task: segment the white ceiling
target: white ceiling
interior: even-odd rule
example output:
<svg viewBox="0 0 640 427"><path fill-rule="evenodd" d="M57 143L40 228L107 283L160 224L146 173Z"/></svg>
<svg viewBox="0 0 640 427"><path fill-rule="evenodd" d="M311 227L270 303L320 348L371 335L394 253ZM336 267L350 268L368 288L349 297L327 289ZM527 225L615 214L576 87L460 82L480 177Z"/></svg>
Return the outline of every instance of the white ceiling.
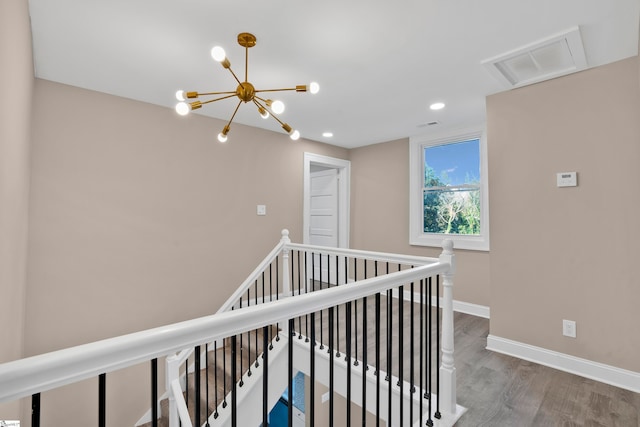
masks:
<svg viewBox="0 0 640 427"><path fill-rule="evenodd" d="M283 88L318 80L322 90L317 94L285 92L277 96L288 106L281 118L299 130L305 138L350 148L417 135L484 123L486 95L505 90L480 62L579 25L589 68L638 55L638 30L640 18L640 0L326 0L320 1L288 0L254 1L222 0L29 0L33 32L36 77L172 108L176 102L174 95L177 89L205 92L235 90L236 84L229 72L212 60L209 51L215 45L223 46L237 76L244 77L244 49L237 44L237 33L250 32L257 36L257 46L249 50L249 81L259 88ZM241 106L234 122L282 132L275 120L262 120L251 104ZM203 107L199 112L228 121L238 100L220 101ZM434 101L446 102L446 109L431 112L428 107ZM334 138L322 138L322 131L333 131ZM221 129L211 129L213 142ZM431 121L440 122L435 126L424 127ZM233 142L233 125L228 140Z"/></svg>

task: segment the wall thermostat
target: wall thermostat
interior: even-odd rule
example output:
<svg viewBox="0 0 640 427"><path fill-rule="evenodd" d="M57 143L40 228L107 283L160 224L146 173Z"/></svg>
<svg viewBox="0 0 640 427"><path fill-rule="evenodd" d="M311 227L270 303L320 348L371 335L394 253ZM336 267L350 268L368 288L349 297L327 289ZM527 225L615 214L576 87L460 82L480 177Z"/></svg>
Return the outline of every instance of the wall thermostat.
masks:
<svg viewBox="0 0 640 427"><path fill-rule="evenodd" d="M577 172L562 172L557 174L557 187L573 187L577 186Z"/></svg>

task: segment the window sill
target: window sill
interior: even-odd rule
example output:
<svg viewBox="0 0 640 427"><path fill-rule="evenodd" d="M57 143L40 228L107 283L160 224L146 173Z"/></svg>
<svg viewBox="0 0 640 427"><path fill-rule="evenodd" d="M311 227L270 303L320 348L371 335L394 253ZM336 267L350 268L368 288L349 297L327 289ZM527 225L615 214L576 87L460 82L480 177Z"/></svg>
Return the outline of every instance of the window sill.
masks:
<svg viewBox="0 0 640 427"><path fill-rule="evenodd" d="M482 236L466 236L447 234L430 234L424 233L418 236L412 236L410 240L410 245L419 246L424 246L442 248L442 242L445 240L449 240L453 241L454 249L458 249L480 251L484 251L488 252L490 248L488 239Z"/></svg>

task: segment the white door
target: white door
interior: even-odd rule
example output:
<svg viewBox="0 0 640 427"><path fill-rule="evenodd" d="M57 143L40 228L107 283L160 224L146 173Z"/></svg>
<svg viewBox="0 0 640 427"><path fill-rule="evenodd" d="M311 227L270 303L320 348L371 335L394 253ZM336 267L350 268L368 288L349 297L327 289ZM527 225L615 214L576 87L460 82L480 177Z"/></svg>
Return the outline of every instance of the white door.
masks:
<svg viewBox="0 0 640 427"><path fill-rule="evenodd" d="M310 173L309 244L321 246L338 247L338 204L339 196L338 173L337 169L327 169ZM314 280L320 280L325 284L330 281L327 274L331 273L331 283L336 283L336 261L334 257L325 257L321 258L316 255L313 260L314 266Z"/></svg>

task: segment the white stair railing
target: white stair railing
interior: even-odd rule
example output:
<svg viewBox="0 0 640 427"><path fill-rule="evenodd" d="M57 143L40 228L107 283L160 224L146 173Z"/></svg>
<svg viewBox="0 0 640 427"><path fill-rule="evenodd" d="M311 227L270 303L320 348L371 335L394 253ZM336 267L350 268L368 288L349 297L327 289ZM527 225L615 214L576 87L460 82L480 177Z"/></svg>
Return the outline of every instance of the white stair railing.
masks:
<svg viewBox="0 0 640 427"><path fill-rule="evenodd" d="M444 294L442 337L442 365L440 370L443 387L441 394L442 409L447 412L456 411L455 384L455 367L453 359L452 279L454 260L451 244L446 244L440 259L401 256L370 252L292 244L285 229L279 244L216 314L204 317L23 359L0 364L0 403L18 399L157 358L167 356L166 387L170 398L179 398L174 402L170 417L174 424L181 418L186 416L184 403L180 384L179 367L193 347L257 329L263 326L277 323L392 289L403 283L407 283L442 274ZM350 285L329 288L238 309L233 299L242 296L268 265L282 253L283 281L279 291L283 296L292 295L293 288L289 274L291 251L301 251L305 254L316 252L338 257L356 256L365 259L412 264L412 268L357 281ZM183 426L188 421L184 417Z"/></svg>

